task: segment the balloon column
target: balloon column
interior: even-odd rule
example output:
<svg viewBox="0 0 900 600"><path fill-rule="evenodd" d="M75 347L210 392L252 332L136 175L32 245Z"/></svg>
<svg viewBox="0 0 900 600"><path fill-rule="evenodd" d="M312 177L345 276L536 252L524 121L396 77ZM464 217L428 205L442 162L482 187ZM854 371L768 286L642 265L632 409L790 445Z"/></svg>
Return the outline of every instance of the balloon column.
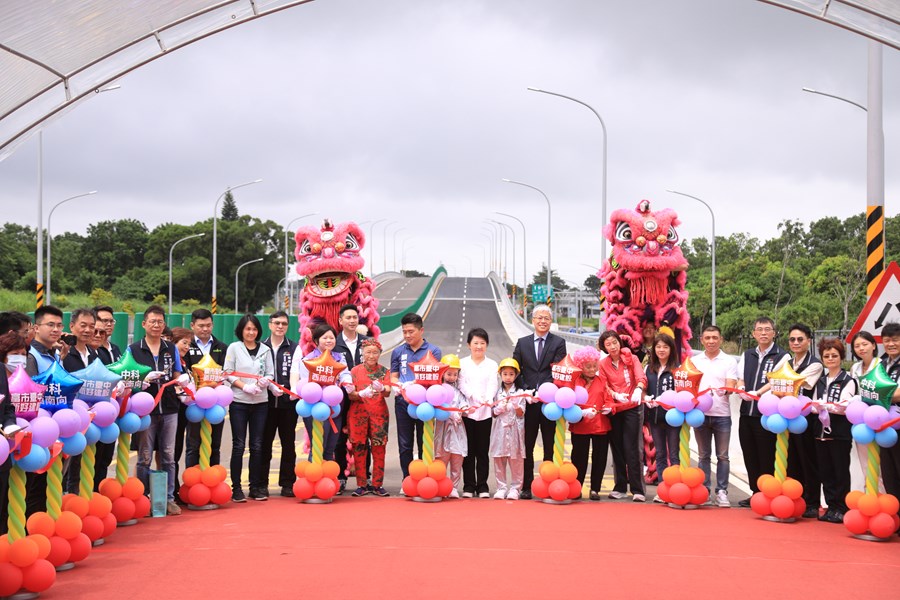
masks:
<svg viewBox="0 0 900 600"><path fill-rule="evenodd" d="M751 498L751 509L767 520L782 522L792 522L802 515L806 508L806 504L802 497L803 487L800 482L787 476L789 433L801 434L806 430L808 423L805 417L811 412L811 404L798 398L802 384L805 378L794 370L787 361L780 369L766 374L771 388L758 399L758 407L762 415L761 422L762 427L776 435L776 451L774 474L762 474L757 481L758 491Z"/></svg>
<svg viewBox="0 0 900 600"><path fill-rule="evenodd" d="M324 421L329 421L331 426L336 429L332 418L340 414L343 392L337 384L338 376L347 366L334 359L330 351L327 350L318 357L303 361L309 374L309 379L300 386L300 398L304 401L296 403L296 411L301 418L311 417L313 426L311 437L312 461L304 460L299 461L294 470L298 478L293 487L294 494L301 502L316 503L330 502L339 488L337 479L340 469L336 461L323 461L324 447Z"/></svg>
<svg viewBox="0 0 900 600"><path fill-rule="evenodd" d="M666 420L671 427L679 427L679 464L666 468L662 474L662 482L658 485L657 495L672 508L697 508L705 503L709 496L709 491L704 484L705 476L700 467L690 467L690 429L701 426L704 422L706 413L712 407L713 399L709 391L701 394L699 388L703 373L694 366L689 356L673 374L675 389L664 392L657 399L658 404L667 409Z"/></svg>
<svg viewBox="0 0 900 600"><path fill-rule="evenodd" d="M887 410L898 384L892 381L880 363L859 380L860 399L850 403L844 413L852 425L851 431L854 441L867 447L866 482L866 492L855 490L848 494L845 501L849 510L844 516L844 525L854 536L868 540L884 540L890 538L900 527L900 518L897 513L900 506L898 498L890 494L878 494L878 480L881 469L880 447L889 448L898 443L897 430L900 426L900 416Z"/></svg>
<svg viewBox="0 0 900 600"><path fill-rule="evenodd" d="M402 487L404 494L414 500L435 502L450 494L453 487L452 482L446 474L446 466L443 461L434 459L434 445L435 421L449 419L450 404L453 398L453 388L442 383L443 374L449 367L435 358L429 350L419 362L408 363L416 379L401 392L408 403L407 411L411 418L420 420L424 422L423 445L423 460L413 460L409 466L409 475L403 480Z"/></svg>
<svg viewBox="0 0 900 600"><path fill-rule="evenodd" d="M582 418L582 405L587 401L588 395L586 388L575 383L582 370L574 364L570 356L566 355L562 361L551 365L551 375L554 381L542 383L537 392L537 396L543 404L541 410L545 417L556 422L554 436L553 461L544 461L539 469L540 477L533 480L531 491L534 496L548 503L570 503L573 499L580 498L582 491L577 479L577 470L570 462L564 461L564 451L566 423L578 423Z"/></svg>

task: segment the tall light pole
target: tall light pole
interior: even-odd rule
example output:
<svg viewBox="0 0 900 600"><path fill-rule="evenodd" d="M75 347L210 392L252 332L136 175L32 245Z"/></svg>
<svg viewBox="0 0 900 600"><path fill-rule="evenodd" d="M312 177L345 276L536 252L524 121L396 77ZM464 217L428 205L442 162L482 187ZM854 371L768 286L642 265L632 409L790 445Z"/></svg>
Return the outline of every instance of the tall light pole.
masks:
<svg viewBox="0 0 900 600"><path fill-rule="evenodd" d="M370 274L374 276L374 230L375 226L382 222L387 221L387 218L383 218L373 222L370 226L370 233L368 243L370 250L370 257L369 264Z"/></svg>
<svg viewBox="0 0 900 600"><path fill-rule="evenodd" d="M176 246L182 242L191 239L205 236L205 233L199 233L184 237L178 240L170 247L169 258L169 269L168 274L169 278L168 297L168 314L172 314L173 302L173 252Z"/></svg>
<svg viewBox="0 0 900 600"><path fill-rule="evenodd" d="M518 222L522 228L523 234L523 294L522 296L523 300L522 304L523 308L523 317L525 317L526 295L528 285L527 280L527 235L526 228L522 220L510 214L500 212L496 212L496 214L511 218Z"/></svg>
<svg viewBox="0 0 900 600"><path fill-rule="evenodd" d="M547 257L547 288L548 298L552 291L551 272L552 274L551 265L551 205L548 197L541 189L529 184L517 181L507 179L503 179L502 181L518 185L524 186L539 192L545 199L547 206L547 223L548 227L547 236L548 240Z"/></svg>
<svg viewBox="0 0 900 600"><path fill-rule="evenodd" d="M230 192L239 188L262 182L262 178L234 186L227 187L225 191L220 195L215 203L214 208L213 248L212 263L212 283L211 310L212 314L217 314L217 299L216 295L217 289L217 230L218 208L219 202Z"/></svg>
<svg viewBox="0 0 900 600"><path fill-rule="evenodd" d="M401 255L400 267L401 273L404 269L405 263L405 257L407 249L407 243L413 240L416 236L411 235L408 237L406 237L401 245L401 250L400 257Z"/></svg>
<svg viewBox="0 0 900 600"><path fill-rule="evenodd" d="M504 231L509 230L512 238L512 255L513 259L512 264L512 282L515 286L516 268L515 264L516 262L516 253L515 232L511 226L503 222L495 220L490 220L500 226ZM506 252L504 248L504 261L506 261ZM506 266L504 266L504 271L506 270Z"/></svg>
<svg viewBox="0 0 900 600"><path fill-rule="evenodd" d="M603 133L603 165L601 210L602 226L606 226L607 218L607 132L605 123L599 113L590 105L582 101L572 97L558 93L531 87L528 90L564 98L582 105L589 109L598 119L601 125ZM604 236L601 236L601 265L606 266L606 241Z"/></svg>
<svg viewBox="0 0 900 600"><path fill-rule="evenodd" d="M238 313L239 309L238 298L238 276L240 271L243 267L253 263L260 262L264 260L263 258L260 258L242 263L235 271L235 313Z"/></svg>
<svg viewBox="0 0 900 600"><path fill-rule="evenodd" d="M501 277L502 281L506 279L507 264L506 255L506 247L505 232L498 222L490 219L486 219L486 223L491 226L492 231L494 231L496 243L497 267L498 273Z"/></svg>
<svg viewBox="0 0 900 600"><path fill-rule="evenodd" d="M500 270L496 263L497 249L498 245L496 229L489 227L486 223L478 230L489 236L491 241L489 266L491 270L496 272Z"/></svg>
<svg viewBox="0 0 900 600"><path fill-rule="evenodd" d="M406 227L402 227L394 232L393 245L393 251L392 255L393 261L392 269L397 272L397 246L398 234L401 232L406 231Z"/></svg>
<svg viewBox="0 0 900 600"><path fill-rule="evenodd" d="M712 313L711 324L716 326L716 244L715 221L715 215L713 210L709 204L703 200L695 196L685 193L673 190L666 190L670 193L676 194L691 198L703 204L708 209L711 216L712 224L711 258L712 262L711 269L711 311Z"/></svg>
<svg viewBox="0 0 900 600"><path fill-rule="evenodd" d="M61 205L72 200L83 197L96 194L96 190L63 199L52 207L48 216L47 229L47 266L46 303L51 305L51 278L52 274L51 251L51 244L52 238L51 229L52 217L55 210Z"/></svg>
<svg viewBox="0 0 900 600"><path fill-rule="evenodd" d="M316 215L317 213L308 213L295 218L289 222L285 230L284 264L284 277L285 293L286 297L290 297L288 292L289 260L289 251L288 244L289 234L291 230L291 226L296 222L304 218ZM289 314L292 314L292 298L288 304L288 310Z"/></svg>
<svg viewBox="0 0 900 600"><path fill-rule="evenodd" d="M383 232L384 239L383 252L383 271L387 273L387 256L388 240L387 233L389 228L395 225L401 225L401 223L397 221L391 221L385 225ZM401 230L399 229L393 233L395 234Z"/></svg>

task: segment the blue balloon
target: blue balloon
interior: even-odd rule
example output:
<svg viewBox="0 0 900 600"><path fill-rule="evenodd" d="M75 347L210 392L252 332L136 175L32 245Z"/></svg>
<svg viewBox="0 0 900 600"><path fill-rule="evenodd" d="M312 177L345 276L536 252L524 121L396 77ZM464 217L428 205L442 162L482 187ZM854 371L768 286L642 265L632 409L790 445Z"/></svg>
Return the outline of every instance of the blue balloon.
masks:
<svg viewBox="0 0 900 600"><path fill-rule="evenodd" d="M556 421L563 416L563 410L555 401L553 402L543 404L542 408L542 412L547 419L552 421Z"/></svg>
<svg viewBox="0 0 900 600"><path fill-rule="evenodd" d="M296 402L295 409L300 418L307 418L311 416L312 405L306 402Z"/></svg>
<svg viewBox="0 0 900 600"><path fill-rule="evenodd" d="M880 446L884 448L890 448L897 444L898 440L898 432L890 427L889 427L875 434L875 442Z"/></svg>
<svg viewBox="0 0 900 600"><path fill-rule="evenodd" d="M214 405L204 411L204 417L210 424L215 425L223 422L225 418L226 414L225 408L219 405Z"/></svg>
<svg viewBox="0 0 900 600"><path fill-rule="evenodd" d="M793 434L801 434L805 432L808 426L808 422L804 416L799 416L792 419L788 422L788 430Z"/></svg>
<svg viewBox="0 0 900 600"><path fill-rule="evenodd" d="M311 415L315 420L320 421L326 421L330 417L331 413L331 407L321 401L320 401L312 405Z"/></svg>
<svg viewBox="0 0 900 600"><path fill-rule="evenodd" d="M434 418L435 414L434 407L426 402L418 405L416 409L416 415L419 420L424 421L428 421Z"/></svg>
<svg viewBox="0 0 900 600"><path fill-rule="evenodd" d="M684 419L690 427L696 428L702 426L705 421L705 416L703 412L697 408L695 408L686 413Z"/></svg>
<svg viewBox="0 0 900 600"><path fill-rule="evenodd" d="M666 411L666 415L665 417L667 424L673 427L680 427L684 423L685 419L685 414L676 408L673 407Z"/></svg>
<svg viewBox="0 0 900 600"><path fill-rule="evenodd" d="M52 414L63 408L72 408L75 397L84 382L66 371L58 359L55 359L47 370L43 371L32 377L35 382L46 387L41 403L41 407Z"/></svg>
<svg viewBox="0 0 900 600"><path fill-rule="evenodd" d="M192 423L198 423L204 419L205 415L205 410L196 404L192 404L186 407L185 416L188 421Z"/></svg>
<svg viewBox="0 0 900 600"><path fill-rule="evenodd" d="M85 435L86 439L86 443L90 445L95 444L99 441L101 434L101 429L94 424L90 423L84 435Z"/></svg>
<svg viewBox="0 0 900 600"><path fill-rule="evenodd" d="M144 431L148 429L151 423L151 419L150 415L146 415L142 417L141 418L141 423L140 427L138 431Z"/></svg>
<svg viewBox="0 0 900 600"><path fill-rule="evenodd" d="M116 421L121 431L128 434L132 434L138 431L141 425L141 418L136 414L131 412L127 412Z"/></svg>
<svg viewBox="0 0 900 600"><path fill-rule="evenodd" d="M119 435L120 431L118 426L115 422L105 427L100 428L100 434L99 441L106 444L110 444L114 443L117 439Z"/></svg>
<svg viewBox="0 0 900 600"><path fill-rule="evenodd" d="M767 431L769 431L768 426L768 419L769 415L762 415L761 420L761 424L763 428Z"/></svg>
<svg viewBox="0 0 900 600"><path fill-rule="evenodd" d="M765 428L777 435L787 430L788 426L788 421L780 414L776 413L768 416Z"/></svg>
<svg viewBox="0 0 900 600"><path fill-rule="evenodd" d="M854 440L859 444L868 444L875 441L875 432L864 423L860 423L851 427L851 433Z"/></svg>
<svg viewBox="0 0 900 600"><path fill-rule="evenodd" d="M446 421L449 419L450 413L447 411L439 408L435 408L435 419L439 421Z"/></svg>
<svg viewBox="0 0 900 600"><path fill-rule="evenodd" d="M85 435L80 432L77 432L68 438L61 438L63 445L63 452L68 455L73 456L81 454L86 447L87 443Z"/></svg>
<svg viewBox="0 0 900 600"><path fill-rule="evenodd" d="M49 450L35 444L31 448L29 454L19 459L16 459L15 462L21 469L27 472L34 472L40 470L48 463L50 456Z"/></svg>
<svg viewBox="0 0 900 600"><path fill-rule="evenodd" d="M417 419L417 411L416 413L417 406L413 404L409 403L408 405L407 403L407 413L411 419Z"/></svg>
<svg viewBox="0 0 900 600"><path fill-rule="evenodd" d="M342 405L338 404L336 406L330 407L332 411L332 415L331 413L332 418L336 418L337 416L341 414L341 406Z"/></svg>
<svg viewBox="0 0 900 600"><path fill-rule="evenodd" d="M568 423L577 423L582 420L583 416L583 412L580 406L576 405L572 406L563 410L563 416Z"/></svg>

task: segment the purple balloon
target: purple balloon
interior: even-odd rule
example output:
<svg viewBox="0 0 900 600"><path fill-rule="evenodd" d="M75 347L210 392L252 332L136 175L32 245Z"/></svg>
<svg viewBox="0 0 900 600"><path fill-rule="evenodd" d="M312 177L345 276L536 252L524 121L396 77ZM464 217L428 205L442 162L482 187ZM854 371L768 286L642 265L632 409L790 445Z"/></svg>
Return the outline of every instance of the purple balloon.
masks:
<svg viewBox="0 0 900 600"><path fill-rule="evenodd" d="M38 411L37 416L44 417L52 417L51 413L45 409L39 407Z"/></svg>
<svg viewBox="0 0 900 600"><path fill-rule="evenodd" d="M889 413L885 407L878 405L871 405L864 412L864 423L872 429L877 431L888 419Z"/></svg>
<svg viewBox="0 0 900 600"><path fill-rule="evenodd" d="M588 398L588 393L585 387L577 385L574 389L576 396L575 404L580 406L585 404Z"/></svg>
<svg viewBox="0 0 900 600"><path fill-rule="evenodd" d="M5 463L9 455L10 451L9 445L8 441L4 438L0 437L0 464Z"/></svg>
<svg viewBox="0 0 900 600"><path fill-rule="evenodd" d="M433 385L426 389L426 401L433 406L440 406L446 402L444 390L441 386Z"/></svg>
<svg viewBox="0 0 900 600"><path fill-rule="evenodd" d="M545 382L538 387L538 396L543 403L551 403L555 401L556 395L559 389L553 382Z"/></svg>
<svg viewBox="0 0 900 600"><path fill-rule="evenodd" d="M118 415L117 410L109 402L102 401L95 403L91 410L94 414L94 418L93 422L102 429L108 427L114 423Z"/></svg>
<svg viewBox="0 0 900 600"><path fill-rule="evenodd" d="M336 385L329 385L322 389L322 401L330 407L340 405L344 397L342 389Z"/></svg>
<svg viewBox="0 0 900 600"><path fill-rule="evenodd" d="M139 417L143 417L150 414L153 410L155 406L155 400L153 396L146 392L139 392L132 395L129 399L128 403L129 411L134 413Z"/></svg>
<svg viewBox="0 0 900 600"><path fill-rule="evenodd" d="M575 405L576 395L575 390L567 387L563 387L558 389L555 396L555 401L563 410L570 408Z"/></svg>
<svg viewBox="0 0 900 600"><path fill-rule="evenodd" d="M217 397L215 389L210 387L204 387L197 390L194 395L194 402L201 408L205 410L217 404Z"/></svg>
<svg viewBox="0 0 900 600"><path fill-rule="evenodd" d="M418 405L426 401L426 389L420 384L414 383L407 387L405 394L408 401L414 405Z"/></svg>
<svg viewBox="0 0 900 600"><path fill-rule="evenodd" d="M443 389L444 393L444 402L441 404L450 404L453 400L455 396L455 389L451 384L444 383L439 386Z"/></svg>
<svg viewBox="0 0 900 600"><path fill-rule="evenodd" d="M812 403L809 399L804 397L800 399L801 405L801 416L805 417L812 413Z"/></svg>
<svg viewBox="0 0 900 600"><path fill-rule="evenodd" d="M677 396L677 392L673 390L667 390L660 395L657 399L658 402L670 407L673 407Z"/></svg>
<svg viewBox="0 0 900 600"><path fill-rule="evenodd" d="M677 393L674 403L674 407L678 410L684 413L688 413L695 408L693 395L689 392L685 391L681 391Z"/></svg>
<svg viewBox="0 0 900 600"><path fill-rule="evenodd" d="M708 412L712 407L713 403L713 399L712 395L708 393L704 393L697 398L698 404L697 409L704 413Z"/></svg>
<svg viewBox="0 0 900 600"><path fill-rule="evenodd" d="M892 405L890 409L890 420L896 419L900 418L900 406ZM891 427L896 430L900 430L900 421L898 421L891 425Z"/></svg>
<svg viewBox="0 0 900 600"><path fill-rule="evenodd" d="M21 417L16 417L16 424L21 428L27 428L29 425L29 421Z"/></svg>
<svg viewBox="0 0 900 600"><path fill-rule="evenodd" d="M801 412L802 406L799 399L793 396L784 396L778 402L778 411L783 417L789 421L799 416Z"/></svg>
<svg viewBox="0 0 900 600"><path fill-rule="evenodd" d="M36 417L30 423L29 428L32 433L32 437L33 443L43 447L50 447L59 437L59 426L53 418L49 417Z"/></svg>
<svg viewBox="0 0 900 600"><path fill-rule="evenodd" d="M763 415L770 416L778 413L779 407L779 398L775 395L769 392L765 392L760 398L757 403L758 409Z"/></svg>
<svg viewBox="0 0 900 600"><path fill-rule="evenodd" d="M850 402L845 412L846 417L853 425L864 423L866 409L869 406L860 400L855 400L857 401Z"/></svg>
<svg viewBox="0 0 900 600"><path fill-rule="evenodd" d="M224 408L228 407L233 402L234 396L231 387L224 385L220 385L214 388L216 396L217 405Z"/></svg>
<svg viewBox="0 0 900 600"><path fill-rule="evenodd" d="M322 386L315 382L308 382L303 384L300 390L300 394L302 399L309 404L314 405L321 400L323 392Z"/></svg>
<svg viewBox="0 0 900 600"><path fill-rule="evenodd" d="M82 430L83 419L75 409L60 409L52 417L59 427L59 437L67 438ZM90 419L89 415L87 418Z"/></svg>

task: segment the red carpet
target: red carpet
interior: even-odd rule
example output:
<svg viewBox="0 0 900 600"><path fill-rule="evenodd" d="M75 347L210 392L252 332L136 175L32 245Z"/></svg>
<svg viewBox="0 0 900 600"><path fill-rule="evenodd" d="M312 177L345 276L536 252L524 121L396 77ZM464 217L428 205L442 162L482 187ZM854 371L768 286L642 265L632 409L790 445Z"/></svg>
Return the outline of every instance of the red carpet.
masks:
<svg viewBox="0 0 900 600"><path fill-rule="evenodd" d="M896 597L900 575L900 542L874 543L853 539L842 526L809 521L787 524L763 521L746 509L675 510L659 505L609 501L556 506L531 501L457 500L426 505L399 498L340 498L330 505L304 505L283 497L161 519L146 519L134 527L120 529L75 570L59 574L57 581L41 598L128 598L133 600L168 598L401 598L519 598L608 597L609 593L629 598L834 598Z"/></svg>

